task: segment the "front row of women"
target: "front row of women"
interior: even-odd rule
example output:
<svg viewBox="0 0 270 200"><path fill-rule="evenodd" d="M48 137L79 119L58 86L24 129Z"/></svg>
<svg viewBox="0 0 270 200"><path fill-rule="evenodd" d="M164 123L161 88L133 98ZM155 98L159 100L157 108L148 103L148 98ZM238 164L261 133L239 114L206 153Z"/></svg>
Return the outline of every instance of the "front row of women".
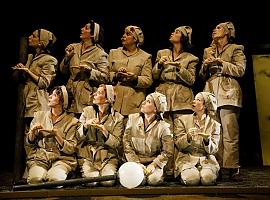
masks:
<svg viewBox="0 0 270 200"><path fill-rule="evenodd" d="M142 184L157 185L162 184L165 176L166 165L170 159L175 159L174 177L186 185L215 185L219 169L219 165L214 155L218 149L220 129L220 124L215 120L214 116L217 106L216 100L212 93L202 92L197 94L192 104L195 113L179 116L172 135L168 122L164 121L163 114L167 109L166 97L162 93L155 92L148 95L142 105L140 113L131 114L124 129L124 117L113 109L115 94L112 86L101 84L94 96L93 106L85 107L79 120L65 111L69 104L67 91L65 86L56 86L50 96L48 103L50 110L36 112L30 126L30 129L26 138L26 144L30 150L27 156L28 177L27 181L32 184L48 181L66 180L68 176L79 167L82 177L95 177L115 174L122 163L129 161L138 163L143 169L145 176ZM114 180L100 182L104 186L112 186L116 181ZM93 186L99 184L95 182L88 185Z"/></svg>

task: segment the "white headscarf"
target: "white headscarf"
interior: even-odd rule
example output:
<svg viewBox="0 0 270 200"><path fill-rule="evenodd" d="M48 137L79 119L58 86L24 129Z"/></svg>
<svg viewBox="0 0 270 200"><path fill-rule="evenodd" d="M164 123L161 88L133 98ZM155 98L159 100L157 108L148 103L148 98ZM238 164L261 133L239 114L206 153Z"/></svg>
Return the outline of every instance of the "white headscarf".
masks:
<svg viewBox="0 0 270 200"><path fill-rule="evenodd" d="M132 33L133 36L137 42L138 46L141 46L144 42L144 35L140 27L131 25L130 25L125 28L125 29Z"/></svg>
<svg viewBox="0 0 270 200"><path fill-rule="evenodd" d="M175 29L179 31L180 31L184 36L188 38L189 43L191 46L191 40L192 28L189 26L181 26Z"/></svg>
<svg viewBox="0 0 270 200"><path fill-rule="evenodd" d="M60 86L63 96L63 102L64 100L63 105L63 109L65 109L66 110L68 106L68 93L65 86L61 85L63 86Z"/></svg>
<svg viewBox="0 0 270 200"><path fill-rule="evenodd" d="M231 37L235 38L235 28L232 22L226 22L218 24L223 27L229 34L229 37Z"/></svg>
<svg viewBox="0 0 270 200"><path fill-rule="evenodd" d="M54 44L56 42L56 38L54 34L51 32L45 29L39 29L39 36L40 42L42 42L44 46L44 47L48 47L47 46L49 43Z"/></svg>

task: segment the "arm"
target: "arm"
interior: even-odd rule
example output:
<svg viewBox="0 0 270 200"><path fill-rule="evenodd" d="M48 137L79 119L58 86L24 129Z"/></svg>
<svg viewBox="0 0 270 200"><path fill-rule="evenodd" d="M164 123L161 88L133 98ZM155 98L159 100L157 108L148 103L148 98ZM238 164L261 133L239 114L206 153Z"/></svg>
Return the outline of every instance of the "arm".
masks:
<svg viewBox="0 0 270 200"><path fill-rule="evenodd" d="M125 158L126 156L127 161L136 162L140 163L139 157L137 156L135 151L133 147L131 141L132 143L132 135L131 131L132 123L132 119L129 115L129 117L124 134L123 139L123 143Z"/></svg>
<svg viewBox="0 0 270 200"><path fill-rule="evenodd" d="M153 81L152 76L152 65L151 56L149 56L146 60L143 67L142 68L141 74L138 76L137 85L136 87L139 88L149 88L152 84Z"/></svg>
<svg viewBox="0 0 270 200"><path fill-rule="evenodd" d="M104 143L106 144L112 148L118 148L121 144L123 136L124 130L124 118L125 117L121 116L115 120L113 127L112 132L108 132L108 138L106 142Z"/></svg>
<svg viewBox="0 0 270 200"><path fill-rule="evenodd" d="M190 135L186 132L185 123L181 118L177 118L175 121L174 132L174 141L176 148L180 151L181 151L190 147L191 147L191 139Z"/></svg>
<svg viewBox="0 0 270 200"><path fill-rule="evenodd" d="M214 121L213 120L211 127L212 128L207 129L206 134L211 135L208 137L203 139L204 142L203 143L205 151L209 154L214 154L218 151L218 147L220 139L220 124L218 122Z"/></svg>
<svg viewBox="0 0 270 200"><path fill-rule="evenodd" d="M66 133L64 133L62 134L66 136L64 137L62 137L60 133L58 134L56 134L55 138L60 146L63 148L59 149L66 154L72 155L75 151L75 148L77 144L76 134L77 135L78 135L77 131L78 131L81 125L79 122L75 123L74 124L74 120L71 120L73 121L69 123L73 123L69 126L68 125L68 129ZM59 132L59 129L58 130Z"/></svg>
<svg viewBox="0 0 270 200"><path fill-rule="evenodd" d="M105 53L100 56L98 61L95 64L96 68L92 68L90 78L90 80L92 80L99 83L107 83L109 80L109 65L107 53L106 55Z"/></svg>
<svg viewBox="0 0 270 200"><path fill-rule="evenodd" d="M163 129L163 134L162 132L161 137L162 149L160 155L159 155L153 160L153 164L154 163L161 168L163 168L167 163L169 159L173 156L174 148L173 136L172 135L170 132L170 131L169 127L167 127Z"/></svg>
<svg viewBox="0 0 270 200"><path fill-rule="evenodd" d="M162 52L158 51L156 59L155 64L152 70L153 77L155 80L159 80L161 72L162 72L163 68L163 65L164 61L163 63L161 59L162 55L161 57L161 53Z"/></svg>
<svg viewBox="0 0 270 200"><path fill-rule="evenodd" d="M243 51L244 51L244 47L241 45L237 45L233 52L232 57L230 62L225 61L221 61L222 65L223 65L221 73L236 77L241 77L244 75L246 66L246 58Z"/></svg>

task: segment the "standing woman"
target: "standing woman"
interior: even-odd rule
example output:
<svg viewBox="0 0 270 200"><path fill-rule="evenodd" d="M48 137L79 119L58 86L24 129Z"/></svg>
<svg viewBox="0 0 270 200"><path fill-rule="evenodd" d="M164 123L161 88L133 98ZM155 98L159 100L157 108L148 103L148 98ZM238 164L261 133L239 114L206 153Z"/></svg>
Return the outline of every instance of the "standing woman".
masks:
<svg viewBox="0 0 270 200"><path fill-rule="evenodd" d="M162 184L165 176L164 172L164 168L167 164L169 160L173 155L173 137L171 133L169 128L169 124L163 120L163 113L167 108L167 104L165 95L155 92L148 95L145 100L142 104L140 113L130 114L124 134L123 140L124 152L125 157L128 162L135 162L140 164L144 170L145 178L145 182L151 185L158 185Z"/></svg>
<svg viewBox="0 0 270 200"><path fill-rule="evenodd" d="M151 55L147 53L140 48L144 41L144 36L142 31L139 27L130 25L126 27L123 35L121 39L123 47L120 47L116 49L111 49L109 54L110 70L110 80L115 87L116 97L114 107L119 112L124 116L127 122L128 115L132 113L136 113L140 111L140 107L145 98L146 94L146 89L150 87L152 83L152 72L151 74L152 66Z"/></svg>
<svg viewBox="0 0 270 200"><path fill-rule="evenodd" d="M68 108L68 94L65 86L56 86L49 97L48 107L50 107L50 111L40 111L36 112L31 124L29 131L26 138L26 145L28 145L30 149L29 153L27 156L27 164L29 171L27 182L31 184L39 183L49 181L56 181L65 180L70 172L76 169L77 163L75 155L75 148L77 144L76 133L79 128L80 123L76 118L71 115L66 113L66 109Z"/></svg>
<svg viewBox="0 0 270 200"><path fill-rule="evenodd" d="M215 96L208 92L201 92L196 95L192 104L194 112L195 113L181 116L176 120L175 127L175 146L179 151L176 156L175 165L175 169L174 173L175 177L185 185L212 185L216 184L216 181L220 167L216 159L214 154L218 151L218 147L220 138L220 124L215 119L217 104Z"/></svg>
<svg viewBox="0 0 270 200"><path fill-rule="evenodd" d="M192 28L189 26L181 26L176 28L171 35L169 40L172 45L172 47L168 49L159 50L157 54L156 63L153 69L153 76L155 80L159 83L155 90L165 95L167 99L168 105L168 110L164 115L169 121L171 126L171 130L173 130L174 119L181 114L192 113L191 103L194 97L193 92L191 88L195 81L196 67L199 61L197 57L190 53L191 47L191 40Z"/></svg>
<svg viewBox="0 0 270 200"><path fill-rule="evenodd" d="M217 157L220 164L221 168L229 169L230 179L234 181L241 181L242 179L239 169L240 168L239 157L239 128L238 121L240 113L240 109L242 106L242 93L241 88L237 80L244 75L246 66L246 58L244 54L244 47L234 43L235 35L235 29L232 22L225 22L217 25L212 33L212 45L204 50L203 63L200 72L201 77L206 80L206 84L204 90L212 93L216 96L218 105L218 117L221 123L222 129L221 136L221 140Z"/></svg>
<svg viewBox="0 0 270 200"><path fill-rule="evenodd" d="M98 89L94 95L93 105L91 106L85 107L81 116L80 119L83 125L83 130L81 129L79 138L81 140L78 146L78 162L80 166L82 174L82 177L93 177L111 175L115 174L117 171L119 163L119 151L122 146L122 137L124 132L123 117L122 115L113 109L113 104L115 99L115 95L114 90L112 85L101 84ZM114 180L110 181L100 182L104 186L112 186L115 182ZM95 186L98 182L94 182L89 184L89 186Z"/></svg>
<svg viewBox="0 0 270 200"><path fill-rule="evenodd" d="M69 79L66 86L68 91L73 95L73 100L69 111L74 113L77 118L79 118L82 112L84 107L88 106L93 104L93 95L100 84L108 82L108 76L109 64L107 58L108 56L101 46L103 41L103 28L97 23L91 20L85 26L81 28L81 32L80 36L81 42L68 45L65 50L66 54L60 65L60 71L65 74L69 76Z"/></svg>
<svg viewBox="0 0 270 200"><path fill-rule="evenodd" d="M24 109L25 125L25 132L27 133L29 129L29 126L34 116L34 112L39 111L44 111L49 110L48 103L48 94L47 89L51 86L54 79L56 75L56 71L57 59L51 55L51 49L56 41L55 35L51 32L47 30L43 29L37 29L30 35L28 41L28 45L32 48L34 53L28 55L28 59L26 64L19 63L13 68L18 75L22 75L26 79L23 92Z"/></svg>

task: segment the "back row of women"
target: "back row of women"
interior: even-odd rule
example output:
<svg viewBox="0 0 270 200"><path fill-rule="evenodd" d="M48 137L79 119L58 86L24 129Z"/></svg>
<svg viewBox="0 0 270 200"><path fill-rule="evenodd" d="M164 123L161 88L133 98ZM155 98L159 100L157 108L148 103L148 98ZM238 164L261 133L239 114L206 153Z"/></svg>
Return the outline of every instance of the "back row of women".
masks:
<svg viewBox="0 0 270 200"><path fill-rule="evenodd" d="M194 97L192 89L195 79L199 58L189 52L191 41L192 28L188 26L180 26L170 35L171 48L158 51L154 66L151 60L151 55L140 48L144 41L143 31L138 26L127 26L121 39L123 46L112 50L107 54L100 45L103 39L103 28L92 20L81 29L80 42L68 45L65 50L66 54L60 64L60 72L69 77L66 87L57 87L48 99L47 89L51 86L56 76L58 62L49 52L56 39L53 33L44 29L38 29L29 36L29 46L35 50L35 54L30 54L26 64L19 63L14 68L16 73L25 77L24 97L25 105L26 143L27 165L29 169L28 179L30 183L48 179L65 179L68 173L76 168L76 162L68 157L65 161L53 162L64 156L73 154L78 149L78 161L84 177L112 174L116 171L121 157L126 161L140 162L144 167L148 183L155 185L160 183L164 176L163 172L170 175L180 176L181 181L189 186L201 182L205 184L214 184L220 167L229 169L231 179L237 181L241 179L239 171L239 132L238 121L240 109L242 105L242 93L237 79L244 75L246 64L243 45L234 44L235 32L234 25L230 22L219 23L212 32L212 44L204 50L203 60L199 72L200 76L206 81L204 91ZM28 147L35 144L47 151L46 161L38 157L46 154ZM155 80L157 81L156 92L149 94L146 99L147 90ZM65 111L75 116L60 126ZM72 124L76 123L76 117L83 124L69 134ZM52 134L55 139L55 146L49 143ZM44 142L35 143L39 137ZM61 108L54 109L59 103ZM213 111L217 111L217 115L212 115ZM71 101L71 107L66 105ZM52 110L45 113L41 111ZM48 171L53 165L54 169ZM58 103L53 101L58 98ZM219 127L221 123L221 132Z"/></svg>

